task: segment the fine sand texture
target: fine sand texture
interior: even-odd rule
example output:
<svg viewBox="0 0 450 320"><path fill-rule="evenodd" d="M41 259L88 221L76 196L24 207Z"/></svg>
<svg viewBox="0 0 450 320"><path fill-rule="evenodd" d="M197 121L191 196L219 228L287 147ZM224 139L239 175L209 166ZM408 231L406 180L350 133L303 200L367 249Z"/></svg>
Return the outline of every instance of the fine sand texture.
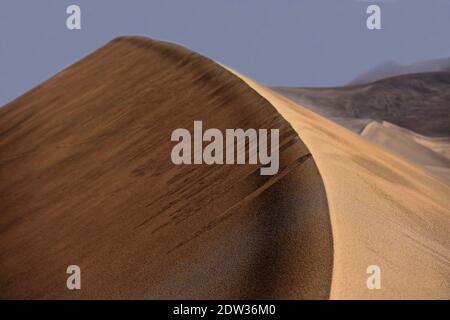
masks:
<svg viewBox="0 0 450 320"><path fill-rule="evenodd" d="M267 88L243 76L238 75L272 104L297 132L307 146L316 162L324 182L330 211L333 234L334 254L333 272L330 299L450 299L450 187L427 171L397 156L381 147L303 107ZM366 283L368 275L366 271L369 265L378 265L381 270L381 290L368 290Z"/></svg>
<svg viewBox="0 0 450 320"><path fill-rule="evenodd" d="M330 294L333 259L333 246L327 199L321 177L311 154L296 132L273 106L239 78L212 61L178 46L137 37L123 37L117 39L0 109L0 299L186 299L328 299ZM186 128L192 132L194 120L202 120L205 128L253 128L280 129L280 172L273 176L260 176L260 165L174 165L169 157L175 143L170 140L173 129ZM81 269L81 290L67 290L66 285L68 265L78 265ZM444 255L438 264L416 270L421 284L447 268ZM441 188L425 192L425 206L435 205L434 198L449 190ZM437 226L434 234L437 239L447 230L446 208L440 208L442 224ZM432 289L422 289L419 294L444 294L435 282L426 282ZM436 212L415 210L426 216L425 229ZM337 263L338 280L347 265ZM343 260L341 249L343 244L338 244L339 262ZM425 239L412 238L418 247ZM425 259L414 264L431 263L435 260ZM430 242L438 254L437 240ZM363 158L361 162L367 166L373 164ZM351 250L357 259L360 252ZM423 276L421 272L436 268ZM319 153L317 158L326 163Z"/></svg>

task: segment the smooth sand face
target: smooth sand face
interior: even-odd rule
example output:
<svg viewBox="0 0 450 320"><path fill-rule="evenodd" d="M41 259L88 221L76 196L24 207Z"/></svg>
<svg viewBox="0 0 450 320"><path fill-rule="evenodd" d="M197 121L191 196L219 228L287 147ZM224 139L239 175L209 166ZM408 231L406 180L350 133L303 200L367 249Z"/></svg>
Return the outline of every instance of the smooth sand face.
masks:
<svg viewBox="0 0 450 320"><path fill-rule="evenodd" d="M430 171L450 184L450 139L446 138L437 138L427 137L384 121L381 123L375 121L368 124L361 133L362 136L411 162L416 164Z"/></svg>
<svg viewBox="0 0 450 320"><path fill-rule="evenodd" d="M408 299L418 298L429 299L450 299L450 187L428 172L386 151L382 148L294 103L271 90L239 74L243 79L274 106L294 128L312 153L324 181L330 209L334 246L334 262L331 293L331 299L389 299L393 298ZM369 265L378 265L381 269L381 290L369 290L366 285L367 275L366 270Z"/></svg>

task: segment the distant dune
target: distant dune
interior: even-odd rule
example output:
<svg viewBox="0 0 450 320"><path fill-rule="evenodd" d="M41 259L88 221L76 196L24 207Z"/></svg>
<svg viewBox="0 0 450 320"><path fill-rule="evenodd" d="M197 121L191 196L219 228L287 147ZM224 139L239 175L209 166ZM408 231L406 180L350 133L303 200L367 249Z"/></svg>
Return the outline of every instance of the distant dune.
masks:
<svg viewBox="0 0 450 320"><path fill-rule="evenodd" d="M276 91L322 115L339 123L354 131L361 131L370 122L374 120L384 120L426 136L439 137L450 137L450 72L441 72L439 73L424 73L400 76L382 80L366 85L331 88L275 88Z"/></svg>
<svg viewBox="0 0 450 320"><path fill-rule="evenodd" d="M450 185L436 177L427 170L344 128L240 74L179 46L137 37L124 37L113 41L0 110L0 298L64 299L113 298L138 299L228 299L250 298L255 299L450 299ZM177 128L190 128L194 120L202 120L210 128L280 128L280 172L274 176L259 176L259 165L175 166L170 160L170 133ZM66 290L66 266L78 264L82 271L82 291ZM370 290L367 286L367 268L373 264L381 268L381 290ZM450 80L446 74L432 74L437 83L433 90L435 94ZM428 143L428 147L437 152L446 148ZM413 81L410 85L422 87L422 82ZM436 132L449 130L441 127Z"/></svg>
<svg viewBox="0 0 450 320"><path fill-rule="evenodd" d="M429 72L450 72L450 58L442 58L440 59L435 59L419 62L414 64L406 65L402 65L395 62L388 62L381 65L358 77L351 82L350 85L366 84L372 82L384 79L385 78L408 74L420 73Z"/></svg>
<svg viewBox="0 0 450 320"><path fill-rule="evenodd" d="M135 37L115 40L4 107L0 111L0 298L63 299L121 298L128 299L243 299L327 299L330 293L332 265L332 239L328 208L323 184L311 154L295 132L274 107L236 76L210 60L176 45ZM192 128L194 120L202 120L205 126L224 130L228 128L280 128L280 170L276 176L260 176L259 165L174 165L171 161L171 132L178 128ZM82 290L69 291L66 287L66 267L73 264L80 265L82 273Z"/></svg>
<svg viewBox="0 0 450 320"><path fill-rule="evenodd" d="M450 182L450 138L431 138L417 134L411 131L386 122L379 123L374 121L368 124L361 133L362 136L370 140L411 161L432 171L438 176L445 178Z"/></svg>
<svg viewBox="0 0 450 320"><path fill-rule="evenodd" d="M335 299L450 299L450 275L450 186L437 178L428 171L407 161L326 119L267 88L241 75L243 79L274 106L293 127L308 147L316 162L324 182L329 204L333 234L334 256L332 284L330 298ZM366 285L367 276L366 270L369 265L378 265L382 273L382 288L378 290L369 290Z"/></svg>

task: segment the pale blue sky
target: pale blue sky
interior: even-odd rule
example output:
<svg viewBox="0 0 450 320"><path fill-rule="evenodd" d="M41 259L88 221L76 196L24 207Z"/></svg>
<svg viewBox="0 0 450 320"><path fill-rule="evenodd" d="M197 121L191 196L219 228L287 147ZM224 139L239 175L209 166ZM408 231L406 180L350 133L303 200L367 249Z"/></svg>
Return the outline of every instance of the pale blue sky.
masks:
<svg viewBox="0 0 450 320"><path fill-rule="evenodd" d="M17 97L110 40L116 36L137 34L178 43L223 63L267 85L312 86L327 86L344 85L360 74L388 61L394 61L407 64L423 60L450 56L450 0L386 0L382 1L348 0L132 0L125 1L111 0L27 0L0 0L0 106ZM366 7L373 2L382 7L382 31L369 31L366 27ZM70 31L66 29L66 7L70 4L79 4L82 10L82 31Z"/></svg>

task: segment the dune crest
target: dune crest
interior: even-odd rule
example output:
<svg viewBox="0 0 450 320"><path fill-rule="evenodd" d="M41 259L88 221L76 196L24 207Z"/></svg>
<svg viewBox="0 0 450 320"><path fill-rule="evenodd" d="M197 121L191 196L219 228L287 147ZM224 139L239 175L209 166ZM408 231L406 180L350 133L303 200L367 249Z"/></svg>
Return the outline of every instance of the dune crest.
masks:
<svg viewBox="0 0 450 320"><path fill-rule="evenodd" d="M333 235L334 259L331 295L333 299L450 299L450 249L449 245L450 225L450 187L427 171L398 157L342 127L322 117L246 77L235 72L260 94L268 100L293 127L308 147L316 162L324 182L330 209ZM368 275L366 271L369 265L377 265L381 268L382 282L380 290L369 290L366 285Z"/></svg>
<svg viewBox="0 0 450 320"><path fill-rule="evenodd" d="M327 299L330 292L332 265L332 239L328 208L323 183L309 151L292 128L270 104L239 78L212 61L179 46L138 37L122 37L113 41L4 107L0 111L0 298L38 299L295 299ZM195 120L202 120L206 127L218 129L237 128L279 129L280 154L278 175L260 176L261 165L175 165L170 158L172 148L171 133L178 128L191 128ZM66 267L77 264L81 269L82 291L66 289Z"/></svg>

